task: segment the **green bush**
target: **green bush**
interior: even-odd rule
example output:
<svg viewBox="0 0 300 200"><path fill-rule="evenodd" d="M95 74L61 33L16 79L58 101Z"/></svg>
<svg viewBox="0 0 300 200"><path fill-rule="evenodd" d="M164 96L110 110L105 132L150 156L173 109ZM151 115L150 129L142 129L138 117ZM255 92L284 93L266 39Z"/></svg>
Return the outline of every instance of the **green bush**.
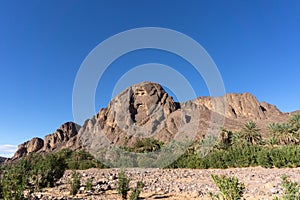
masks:
<svg viewBox="0 0 300 200"><path fill-rule="evenodd" d="M243 145L239 146L233 146L226 150L213 149L209 154L204 157L200 157L196 152L187 152L181 156L174 162L166 168L218 168L239 167L260 166L269 168L276 167L282 168L283 167L300 167L300 146L296 145L288 145L269 147L271 146L251 145Z"/></svg>
<svg viewBox="0 0 300 200"><path fill-rule="evenodd" d="M63 175L67 167L65 160L65 156L64 158L60 153L56 153L54 154L49 154L44 157L37 162L33 168L32 172L33 180L35 180L35 183L36 189L40 189L46 187L53 187L56 181L58 181Z"/></svg>
<svg viewBox="0 0 300 200"><path fill-rule="evenodd" d="M300 200L300 193L299 184L298 186L297 182L292 182L284 175L282 178L283 195L282 200ZM279 198L277 197L273 199L275 200L279 200Z"/></svg>
<svg viewBox="0 0 300 200"><path fill-rule="evenodd" d="M130 190L129 188L129 184L130 180L127 176L123 170L119 173L118 177L118 181L117 190L120 195L121 195L122 199L127 199L127 195L129 190Z"/></svg>
<svg viewBox="0 0 300 200"><path fill-rule="evenodd" d="M19 200L24 199L24 197L23 193L26 187L28 180L28 175L26 172L28 167L28 163L24 160L22 160L11 166L6 168L3 174L2 183L2 195L5 200L11 200L11 199L15 200Z"/></svg>
<svg viewBox="0 0 300 200"><path fill-rule="evenodd" d="M211 176L214 182L219 189L221 193L221 196L223 200L238 200L242 199L244 193L245 187L246 186L242 183L240 183L236 177L228 177L224 175L216 175L212 174ZM212 197L219 199L219 195L213 195L211 194Z"/></svg>
<svg viewBox="0 0 300 200"><path fill-rule="evenodd" d="M82 151L76 151L72 152L70 156L68 157L66 161L68 169L75 170L80 169L78 170L83 170L96 167L97 166L96 161L93 156L89 153L85 151L81 150Z"/></svg>
<svg viewBox="0 0 300 200"><path fill-rule="evenodd" d="M93 189L92 186L92 179L90 178L88 178L86 184L86 189L87 191L91 191Z"/></svg>
<svg viewBox="0 0 300 200"><path fill-rule="evenodd" d="M81 182L80 181L80 174L75 171L73 171L72 174L72 178L73 179L69 180L70 188L70 194L72 195L76 195L78 193L80 186Z"/></svg>
<svg viewBox="0 0 300 200"><path fill-rule="evenodd" d="M138 200L141 192L142 192L144 185L142 181L138 181L136 186L137 187L133 189L131 194L130 196L130 200Z"/></svg>

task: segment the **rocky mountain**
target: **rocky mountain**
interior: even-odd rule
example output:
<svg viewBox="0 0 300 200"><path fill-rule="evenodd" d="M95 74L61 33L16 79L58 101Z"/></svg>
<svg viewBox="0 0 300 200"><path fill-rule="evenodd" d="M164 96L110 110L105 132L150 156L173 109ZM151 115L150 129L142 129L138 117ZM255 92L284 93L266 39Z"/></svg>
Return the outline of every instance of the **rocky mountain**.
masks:
<svg viewBox="0 0 300 200"><path fill-rule="evenodd" d="M30 140L19 145L17 150L12 159L13 160L23 157L30 153L46 153L66 148L76 149L78 147L74 144L76 144L78 137L77 139L78 130L80 129L80 125L77 124L72 122L67 122L60 126L54 133L47 135L46 135L44 139L38 138L34 138Z"/></svg>
<svg viewBox="0 0 300 200"><path fill-rule="evenodd" d="M94 116L86 120L82 127L72 122L65 123L52 134L48 135L44 139L35 138L20 145L13 158L16 159L33 152L38 152L45 153L65 148L78 149L83 148L89 150L93 150L114 145L121 146L131 146L141 139L151 137L166 143L175 138L190 138L196 140L204 137L208 133L217 132L221 126L233 130L239 130L244 122L252 120L258 125L264 135L267 133L267 127L270 122L282 122L287 120L291 113L283 113L273 105L263 102L259 102L256 97L249 93L237 94L227 94L222 97L200 97L196 99L180 103L173 100L159 84L150 82L144 82L133 86L126 89L112 100L107 107L102 109Z"/></svg>

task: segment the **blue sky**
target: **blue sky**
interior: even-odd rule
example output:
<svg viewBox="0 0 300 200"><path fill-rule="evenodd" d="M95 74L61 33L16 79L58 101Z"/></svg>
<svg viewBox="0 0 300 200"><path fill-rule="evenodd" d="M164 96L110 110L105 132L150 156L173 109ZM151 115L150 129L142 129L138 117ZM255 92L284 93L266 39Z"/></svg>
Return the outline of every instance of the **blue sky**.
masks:
<svg viewBox="0 0 300 200"><path fill-rule="evenodd" d="M0 100L0 151L0 155L6 155L7 145L16 145L36 136L40 137L53 132L63 123L67 121L73 121L72 108L72 91L77 72L81 64L90 51L107 38L125 30L142 27L162 27L172 29L186 34L202 45L210 55L218 67L224 81L226 92L249 92L253 94L261 101L266 101L277 106L283 111L291 111L300 109L300 78L300 5L299 1L258 0L248 1L168 1L148 1L140 0L120 1L60 0L36 0L18 1L0 1L0 90L2 94ZM189 70L190 66L183 60L169 53L156 50L143 50L124 55L114 62L106 72L100 82L107 89L97 90L95 106L97 110L104 106L109 102L112 89L117 80L128 70L134 66L151 62L161 63L172 66L181 72L189 80L199 96L208 95L206 87L201 77L195 77L193 71Z"/></svg>

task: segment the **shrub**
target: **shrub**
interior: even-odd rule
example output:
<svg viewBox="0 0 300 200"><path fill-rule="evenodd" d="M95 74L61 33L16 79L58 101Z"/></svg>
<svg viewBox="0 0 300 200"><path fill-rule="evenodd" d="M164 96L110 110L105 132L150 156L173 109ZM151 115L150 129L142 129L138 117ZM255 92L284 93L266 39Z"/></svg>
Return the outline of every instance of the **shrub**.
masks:
<svg viewBox="0 0 300 200"><path fill-rule="evenodd" d="M117 190L120 195L121 195L122 199L127 199L127 195L129 190L130 190L129 188L129 184L130 180L127 176L123 170L119 173L118 177L118 181Z"/></svg>
<svg viewBox="0 0 300 200"><path fill-rule="evenodd" d="M49 154L44 157L37 162L33 168L32 173L33 178L35 181L36 189L40 189L46 187L53 187L56 181L58 181L63 175L67 167L66 162L65 164L65 159L60 153L57 153L53 154Z"/></svg>
<svg viewBox="0 0 300 200"><path fill-rule="evenodd" d="M147 139L139 140L137 141L132 149L129 149L129 151L133 151L139 153L146 153L155 151L160 150L163 145L163 142L157 140L152 138L145 138Z"/></svg>
<svg viewBox="0 0 300 200"><path fill-rule="evenodd" d="M80 169L78 170L83 170L91 168L96 167L96 161L93 156L89 153L85 151L81 150L82 151L76 151L72 152L70 156L66 159L66 164L67 162L68 169L75 170Z"/></svg>
<svg viewBox="0 0 300 200"><path fill-rule="evenodd" d="M92 186L92 182L91 178L88 178L86 184L86 189L87 191L91 191L93 189Z"/></svg>
<svg viewBox="0 0 300 200"><path fill-rule="evenodd" d="M298 186L297 182L291 182L285 175L283 176L282 177L282 184L281 184L283 188L283 196L282 200L300 200L300 193L299 184ZM275 200L279 200L279 198L277 197L273 199Z"/></svg>
<svg viewBox="0 0 300 200"><path fill-rule="evenodd" d="M139 198L139 196L143 189L144 185L142 181L138 181L136 186L137 187L133 189L131 194L130 196L130 200L138 200Z"/></svg>
<svg viewBox="0 0 300 200"><path fill-rule="evenodd" d="M78 193L80 186L81 182L80 181L80 177L79 177L80 175L75 171L73 171L72 174L72 178L73 179L69 180L70 188L70 194L72 195L76 195Z"/></svg>
<svg viewBox="0 0 300 200"><path fill-rule="evenodd" d="M3 175L2 182L2 190L3 194L2 195L4 199L10 199L19 200L24 199L24 197L23 193L26 187L28 178L28 174L26 173L27 169L27 164L25 160L22 160L6 169Z"/></svg>
<svg viewBox="0 0 300 200"><path fill-rule="evenodd" d="M221 193L222 199L227 200L238 200L242 199L244 193L245 187L243 183L240 183L236 177L228 177L224 175L219 176L217 175L212 174L211 176L214 182L219 189ZM220 195L212 195L217 197Z"/></svg>

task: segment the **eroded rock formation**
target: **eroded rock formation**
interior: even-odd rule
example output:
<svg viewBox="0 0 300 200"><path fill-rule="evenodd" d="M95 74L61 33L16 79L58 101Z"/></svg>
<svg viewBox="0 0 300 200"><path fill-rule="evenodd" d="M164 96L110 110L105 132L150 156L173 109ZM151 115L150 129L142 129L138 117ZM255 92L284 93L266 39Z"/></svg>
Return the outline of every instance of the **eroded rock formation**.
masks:
<svg viewBox="0 0 300 200"><path fill-rule="evenodd" d="M46 153L50 152L64 148L70 148L72 149L77 148L75 144L77 140L77 135L78 131L80 128L80 126L72 122L68 122L64 124L53 133L45 136L44 140L40 138L34 138L24 143L19 145L17 150L12 159L13 160L20 158L27 155L31 153L41 152L45 152Z"/></svg>
<svg viewBox="0 0 300 200"><path fill-rule="evenodd" d="M49 152L65 148L78 149L83 148L90 149L88 148L96 149L105 146L115 145L120 146L132 146L138 140L151 137L166 143L175 138L191 136L196 139L202 138L209 132L217 132L221 126L234 131L240 130L243 123L251 120L257 123L263 134L267 134L267 127L270 122L282 122L288 119L291 113L283 113L274 106L265 102L259 102L256 97L249 93L237 94L227 94L222 97L200 97L196 99L181 103L174 102L173 98L167 94L159 84L150 82L144 82L133 86L126 89L112 100L107 107L102 109L94 116L86 120L82 127L74 123L70 122L64 124L52 134L46 136L43 140L39 138L35 138L20 145L13 159L19 158L33 152Z"/></svg>

